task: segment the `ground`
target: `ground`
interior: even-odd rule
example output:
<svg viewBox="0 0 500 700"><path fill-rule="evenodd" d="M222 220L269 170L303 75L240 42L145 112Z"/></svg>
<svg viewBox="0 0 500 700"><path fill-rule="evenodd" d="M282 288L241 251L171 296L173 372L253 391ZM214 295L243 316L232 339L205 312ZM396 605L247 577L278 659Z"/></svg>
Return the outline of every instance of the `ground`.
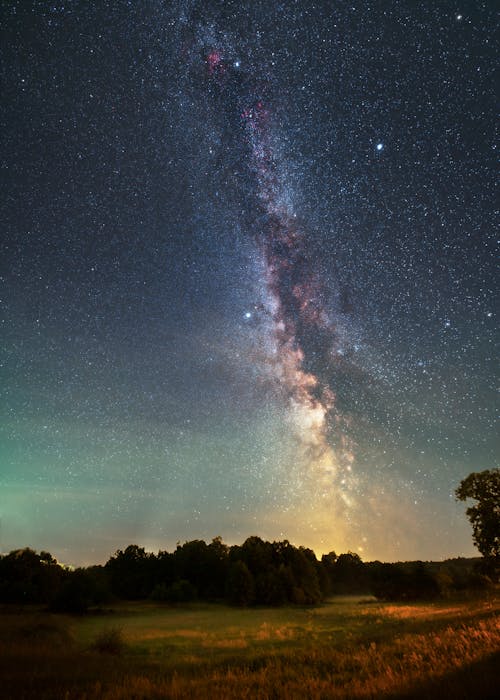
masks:
<svg viewBox="0 0 500 700"><path fill-rule="evenodd" d="M3 608L0 613L0 673L3 699L138 700L169 698L224 699L249 698L294 700L331 698L434 698L493 698L498 687L500 662L500 596L492 594L485 598L424 604L383 604L369 598L338 597L312 609L303 607L241 609L220 605L193 605L174 608L151 603L118 604L84 617L57 616L37 608Z"/></svg>

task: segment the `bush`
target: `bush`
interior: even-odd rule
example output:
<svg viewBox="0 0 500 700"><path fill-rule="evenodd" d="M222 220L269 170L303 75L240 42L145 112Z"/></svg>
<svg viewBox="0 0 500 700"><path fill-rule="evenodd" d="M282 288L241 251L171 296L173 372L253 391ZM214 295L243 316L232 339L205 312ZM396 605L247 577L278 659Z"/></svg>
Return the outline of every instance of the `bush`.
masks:
<svg viewBox="0 0 500 700"><path fill-rule="evenodd" d="M103 630L97 637L91 646L91 649L100 653L103 653L115 655L120 655L124 652L126 645L123 636L122 630L119 628L108 628L110 629Z"/></svg>

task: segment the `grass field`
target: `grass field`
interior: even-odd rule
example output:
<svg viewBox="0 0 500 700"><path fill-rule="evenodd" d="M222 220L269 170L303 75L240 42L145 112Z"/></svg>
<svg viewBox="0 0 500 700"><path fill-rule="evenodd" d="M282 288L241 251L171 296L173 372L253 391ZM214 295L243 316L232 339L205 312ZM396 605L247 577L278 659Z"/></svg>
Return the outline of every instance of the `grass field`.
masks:
<svg viewBox="0 0 500 700"><path fill-rule="evenodd" d="M0 694L4 699L118 700L174 698L219 699L253 698L293 700L329 698L494 698L500 683L500 598L492 596L482 600L411 605L388 605L366 599L338 598L316 608L236 609L220 605L198 605L176 608L149 603L117 605L113 610L78 618L52 615L38 609L23 610L3 609L0 613Z"/></svg>

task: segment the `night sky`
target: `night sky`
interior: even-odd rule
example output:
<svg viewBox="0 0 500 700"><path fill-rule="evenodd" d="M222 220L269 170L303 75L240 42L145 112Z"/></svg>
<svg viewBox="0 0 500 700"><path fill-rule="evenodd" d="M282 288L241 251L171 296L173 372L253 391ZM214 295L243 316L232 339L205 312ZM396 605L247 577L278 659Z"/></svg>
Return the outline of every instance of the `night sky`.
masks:
<svg viewBox="0 0 500 700"><path fill-rule="evenodd" d="M495 427L496 341L494 35L497 20L493 2L327 0L240 0L95 2L4 0L1 5L1 282L0 551L31 545L72 564L100 562L130 543L171 550L177 541L218 536L234 544L253 534L312 547L317 553L355 551L365 560L432 559L475 554L464 506L452 494L464 475L498 465Z"/></svg>

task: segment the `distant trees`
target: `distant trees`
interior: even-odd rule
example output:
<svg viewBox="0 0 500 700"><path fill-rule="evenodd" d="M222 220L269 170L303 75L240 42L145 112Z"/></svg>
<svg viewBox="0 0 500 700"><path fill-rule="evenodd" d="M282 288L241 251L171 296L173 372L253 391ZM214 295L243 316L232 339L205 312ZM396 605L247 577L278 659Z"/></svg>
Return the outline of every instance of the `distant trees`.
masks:
<svg viewBox="0 0 500 700"><path fill-rule="evenodd" d="M203 540L195 540L179 545L173 554L173 572L175 580L187 580L193 585L199 597L206 600L221 598L223 594L227 570L228 547L224 545L220 537L216 537L208 546Z"/></svg>
<svg viewBox="0 0 500 700"><path fill-rule="evenodd" d="M172 603L181 603L196 599L205 601L224 600L232 604L244 606L255 605L314 604L320 602L329 591L329 578L312 550L291 545L287 540L279 542L267 542L256 536L251 536L241 545L227 546L218 536L208 544L200 539L178 544L174 552L160 551L157 556L136 545L130 545L124 550L119 550L111 557L103 568L113 596L126 599L142 599L147 598ZM72 588L81 590L81 582L75 580Z"/></svg>
<svg viewBox="0 0 500 700"><path fill-rule="evenodd" d="M489 559L497 569L500 564L500 469L492 469L476 473L472 473L462 480L455 493L458 500L464 501L470 498L478 502L474 505L468 507L466 513L472 525L474 543L483 556Z"/></svg>
<svg viewBox="0 0 500 700"><path fill-rule="evenodd" d="M369 565L370 581L370 588L373 594L379 599L389 601L401 601L432 600L439 596L441 592L439 579L425 563L419 561L406 563L387 563L375 562Z"/></svg>
<svg viewBox="0 0 500 700"><path fill-rule="evenodd" d="M28 547L24 549L15 550L0 558L0 602L9 603L47 604L52 610L76 613L83 613L90 607L101 603L109 599L109 586L102 567L98 566L73 571L60 565L54 557L47 552L38 553Z"/></svg>
<svg viewBox="0 0 500 700"><path fill-rule="evenodd" d="M226 587L226 597L229 602L235 605L242 606L248 606L254 603L255 599L255 585L254 578L250 572L247 565L242 560L237 560L232 563L229 569Z"/></svg>
<svg viewBox="0 0 500 700"><path fill-rule="evenodd" d="M337 556L336 552L331 552L322 556L320 573L322 584L322 589L325 594L361 594L370 592L370 584L367 567L362 561L358 554L350 552Z"/></svg>
<svg viewBox="0 0 500 700"><path fill-rule="evenodd" d="M293 546L288 540L270 542L253 535L240 545L226 546L218 536L208 544L200 539L178 544L174 552L160 551L155 555L134 544L116 552L104 566L95 566L73 570L63 567L47 552L37 553L30 549L17 550L0 558L0 603L46 603L51 610L75 613L83 613L114 598L131 600L148 599L171 604L180 604L192 601L225 601L236 606L269 605L311 605L319 603L329 595L371 593L383 600L426 600L460 591L480 589L492 584L489 578L474 570L474 561L460 559L438 563L411 562L390 564L378 562L364 563L357 553L349 552L337 556L335 552L323 555L320 562L311 549Z"/></svg>
<svg viewBox="0 0 500 700"><path fill-rule="evenodd" d="M110 582L113 593L121 598L130 599L139 599L147 597L152 593L155 563L153 555L146 553L144 548L134 545L129 545L124 551L118 550L114 556L109 559L105 566L110 578Z"/></svg>
<svg viewBox="0 0 500 700"><path fill-rule="evenodd" d="M90 608L109 601L110 597L109 586L102 567L97 566L86 568L79 568L75 570L64 570L59 588L50 602L50 609L55 612L65 612L77 614L85 613Z"/></svg>
<svg viewBox="0 0 500 700"><path fill-rule="evenodd" d="M369 591L369 585L365 566L360 557L357 553L347 552L347 553L339 555L335 562L332 573L332 587L334 593L365 593Z"/></svg>
<svg viewBox="0 0 500 700"><path fill-rule="evenodd" d="M233 546L230 550L229 557L232 562L244 562L252 578L255 592L254 602L258 604L279 606L286 603L303 604L311 604L319 602L322 598L322 593L320 587L318 571L319 564L313 551L301 547L297 549L286 540L279 542L267 542L256 536L251 536L240 546Z"/></svg>
<svg viewBox="0 0 500 700"><path fill-rule="evenodd" d="M185 603L194 601L197 597L196 589L190 582L184 579L180 579L169 585L165 583L157 583L150 594L151 599L159 602L178 603Z"/></svg>
<svg viewBox="0 0 500 700"><path fill-rule="evenodd" d="M55 559L47 551L39 554L29 548L11 551L8 555L0 558L0 601L11 603L46 603L51 601L57 594L60 588L64 572Z"/></svg>

